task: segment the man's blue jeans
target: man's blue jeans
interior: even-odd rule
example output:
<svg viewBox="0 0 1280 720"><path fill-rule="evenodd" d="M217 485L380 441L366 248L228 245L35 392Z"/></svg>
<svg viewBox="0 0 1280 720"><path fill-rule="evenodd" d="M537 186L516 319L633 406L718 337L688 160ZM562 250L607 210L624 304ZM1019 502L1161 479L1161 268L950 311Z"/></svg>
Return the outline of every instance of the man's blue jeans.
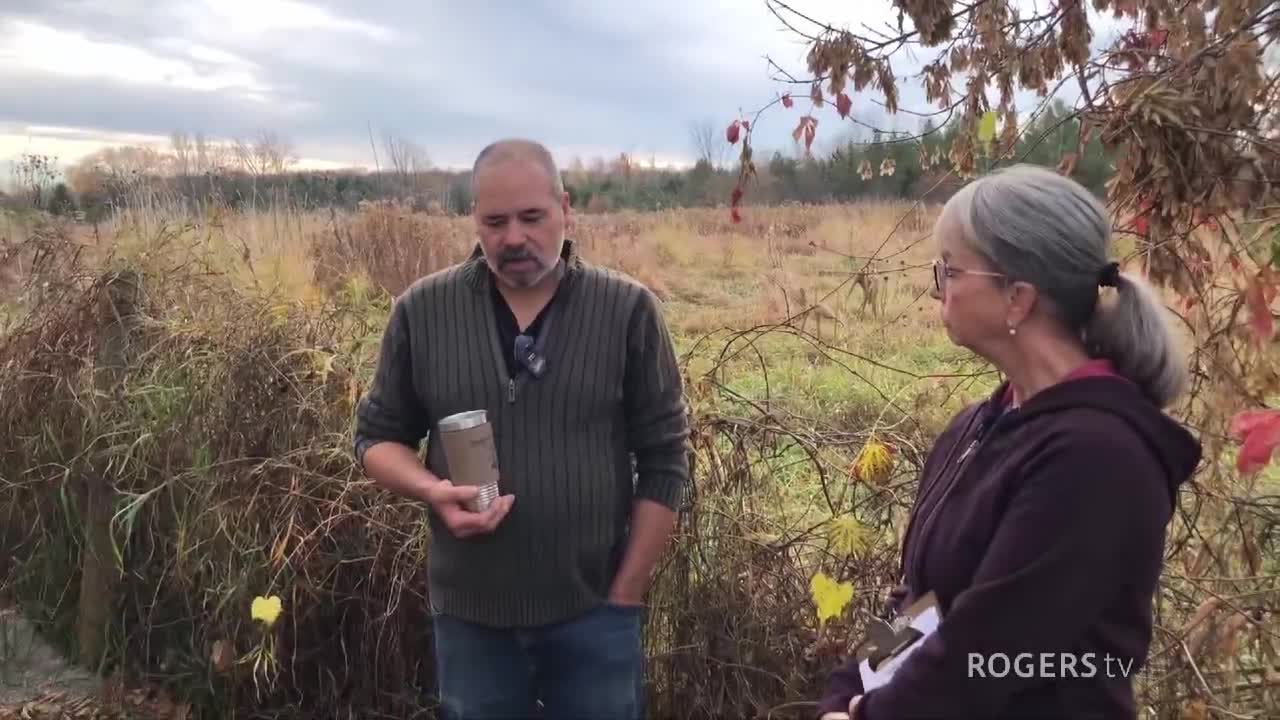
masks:
<svg viewBox="0 0 1280 720"><path fill-rule="evenodd" d="M643 650L641 636L641 608L605 604L571 621L530 629L506 630L474 625L446 615L434 616L434 643L442 716L446 720L515 720L521 718L546 718L550 720L640 720L643 702Z"/></svg>

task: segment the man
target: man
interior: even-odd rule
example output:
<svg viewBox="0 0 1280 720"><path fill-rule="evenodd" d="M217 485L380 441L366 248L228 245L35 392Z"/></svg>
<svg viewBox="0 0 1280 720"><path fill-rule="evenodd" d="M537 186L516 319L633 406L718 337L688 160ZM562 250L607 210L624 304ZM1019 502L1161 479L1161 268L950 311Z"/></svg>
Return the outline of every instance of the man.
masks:
<svg viewBox="0 0 1280 720"><path fill-rule="evenodd" d="M382 342L375 379L357 408L356 453L367 475L391 491L426 502L432 536L428 571L441 699L446 717L461 719L531 717L540 702L549 718L638 718L642 699L641 611L654 567L669 539L687 480L687 420L673 344L654 294L632 279L580 259L564 232L570 217L570 201L549 151L533 141L503 140L482 150L473 167L473 213L480 244L467 261L420 279L396 299ZM440 417L477 408L487 411L497 446L502 494L486 512L470 513L462 505L477 489L449 483L436 426ZM425 467L414 451L424 436L429 437Z"/></svg>

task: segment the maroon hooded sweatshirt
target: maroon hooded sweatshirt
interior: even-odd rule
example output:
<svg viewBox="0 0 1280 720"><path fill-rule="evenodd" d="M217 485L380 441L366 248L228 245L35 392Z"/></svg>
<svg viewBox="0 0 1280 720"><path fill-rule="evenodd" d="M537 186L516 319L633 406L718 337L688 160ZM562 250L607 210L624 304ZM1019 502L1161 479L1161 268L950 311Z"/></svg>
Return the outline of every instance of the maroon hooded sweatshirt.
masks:
<svg viewBox="0 0 1280 720"><path fill-rule="evenodd" d="M1090 362L1065 380L1033 396L1018 409L1008 409L1009 383L1002 384L987 400L965 408L939 436L925 463L902 549L903 584L890 595L889 610L896 613L930 590L936 593L943 619L937 630L907 658L888 684L864 694L855 660L831 673L817 714L846 710L852 695L863 694L854 716L862 720L903 720L921 718L1136 718L1132 680L1145 662L1152 633L1152 605L1162 567L1166 533L1180 485L1188 480L1201 459L1201 443L1142 394L1136 385L1115 374L1108 361Z"/></svg>

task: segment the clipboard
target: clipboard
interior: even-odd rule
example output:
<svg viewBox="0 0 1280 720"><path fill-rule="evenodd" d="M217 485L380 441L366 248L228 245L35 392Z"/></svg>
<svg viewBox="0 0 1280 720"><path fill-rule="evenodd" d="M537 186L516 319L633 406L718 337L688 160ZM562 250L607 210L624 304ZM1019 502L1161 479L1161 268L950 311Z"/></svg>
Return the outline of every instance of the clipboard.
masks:
<svg viewBox="0 0 1280 720"><path fill-rule="evenodd" d="M893 674L911 653L921 645L928 636L935 632L942 619L941 612L935 592L930 591L917 600L890 623L875 619L869 624L867 636L855 653L864 690L868 692L889 682Z"/></svg>

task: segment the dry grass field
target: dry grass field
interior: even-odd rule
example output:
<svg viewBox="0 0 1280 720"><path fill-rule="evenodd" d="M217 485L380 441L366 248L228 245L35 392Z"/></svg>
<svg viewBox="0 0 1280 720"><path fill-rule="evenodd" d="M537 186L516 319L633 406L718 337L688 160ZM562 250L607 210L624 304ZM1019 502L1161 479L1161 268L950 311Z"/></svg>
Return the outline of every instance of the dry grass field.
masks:
<svg viewBox="0 0 1280 720"><path fill-rule="evenodd" d="M0 452L0 525L14 554L0 563L0 584L58 644L72 653L82 606L97 478L110 478L107 544L121 573L107 608L106 666L171 687L201 717L429 716L430 669L422 567L431 545L419 509L372 487L354 468L348 449L353 406L369 376L391 298L415 278L466 257L473 245L470 219L409 212L394 205L368 205L355 212L210 212L197 217L164 206L128 209L96 227L13 213L0 218L0 394L0 424L9 430ZM694 424L695 488L675 545L658 578L648 629L651 693L655 717L804 717L824 675L883 598L897 570L897 548L917 471L932 438L961 404L984 395L997 379L990 369L948 341L931 298L932 223L938 209L897 202L837 206L749 208L739 225L722 209L579 215L570 234L587 258L631 274L661 296L682 357ZM114 371L102 359L121 323L103 309L104 278L124 277L138 311L125 363ZM1174 703L1196 680L1179 656L1159 652L1140 689L1148 705ZM1215 635L1197 656L1206 673L1261 666L1262 639L1229 647ZM810 583L818 575L853 584L853 600L834 618L819 623ZM1175 587L1160 622L1181 629L1201 598ZM282 598L283 616L274 627L255 621L249 607L259 595ZM1201 573L1199 545L1178 548L1185 576ZM1254 706L1250 687L1236 707Z"/></svg>
<svg viewBox="0 0 1280 720"><path fill-rule="evenodd" d="M653 289L664 302L667 318L687 359L691 380L703 376L727 349L735 367L746 361L737 345L747 342L767 345L771 393L807 415L830 417L851 404L872 415L895 394L908 401L927 393L933 379L974 371L968 353L949 345L931 298L932 222L939 208L900 203L874 202L841 206L797 206L754 209L741 224L732 224L724 209L692 209L653 213L627 212L576 216L570 235L587 259L625 272ZM386 301L419 276L464 258L474 245L471 218L412 213L393 204L369 205L352 214L279 212L219 213L194 221L163 207L123 214L95 228L71 225L59 231L73 238L86 268L100 265L108 255L183 268L218 268L238 289L283 311L284 307L315 308L342 291L362 287ZM764 372L730 373L736 388L754 398ZM12 216L0 230L15 248L30 228ZM9 285L27 271L17 256ZM10 292L10 323L23 304Z"/></svg>

